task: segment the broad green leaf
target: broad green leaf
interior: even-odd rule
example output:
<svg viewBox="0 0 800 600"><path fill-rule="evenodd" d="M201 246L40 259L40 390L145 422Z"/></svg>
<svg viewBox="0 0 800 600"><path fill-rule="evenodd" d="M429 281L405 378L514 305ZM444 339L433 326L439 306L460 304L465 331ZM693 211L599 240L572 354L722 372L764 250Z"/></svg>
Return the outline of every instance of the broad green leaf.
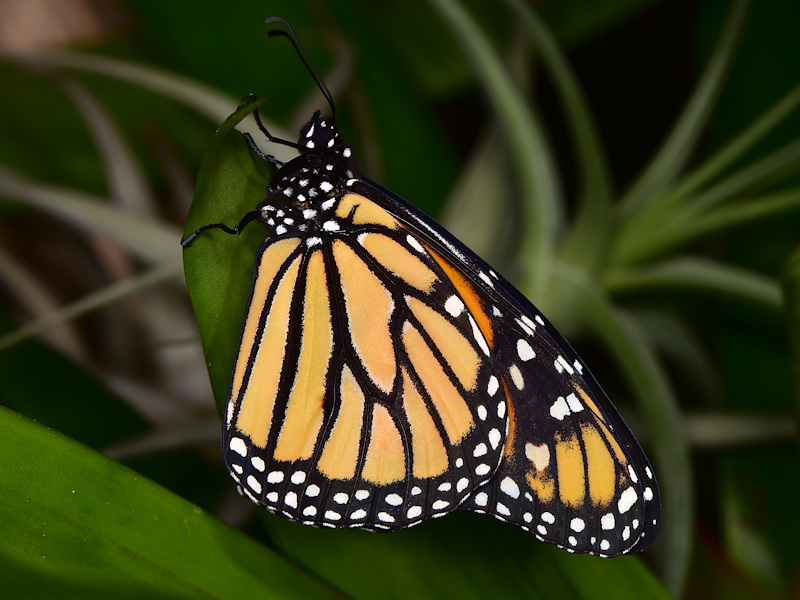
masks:
<svg viewBox="0 0 800 600"><path fill-rule="evenodd" d="M357 530L316 529L270 517L273 528L291 556L352 597L367 600L374 598L432 600L455 598L466 600L493 598L565 599L628 598L669 598L667 592L636 556L606 559L585 555L574 555L550 545L538 542L531 534L487 516L457 512L440 519L430 520L408 530L385 534L378 534Z"/></svg>
<svg viewBox="0 0 800 600"><path fill-rule="evenodd" d="M246 598L332 598L341 596L299 568L196 507L127 468L63 436L5 408L0 408L0 530L0 580L5 598Z"/></svg>

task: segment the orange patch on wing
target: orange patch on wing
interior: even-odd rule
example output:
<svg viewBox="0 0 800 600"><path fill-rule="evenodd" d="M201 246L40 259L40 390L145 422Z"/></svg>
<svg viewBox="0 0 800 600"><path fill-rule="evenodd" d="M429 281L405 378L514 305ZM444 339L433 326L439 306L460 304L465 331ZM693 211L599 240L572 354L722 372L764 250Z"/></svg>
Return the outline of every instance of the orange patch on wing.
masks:
<svg viewBox="0 0 800 600"><path fill-rule="evenodd" d="M435 273L416 256L410 252L401 244L388 236L376 233L367 233L359 236L359 241L368 252L385 268L396 275L405 282L421 291L429 293L438 279Z"/></svg>
<svg viewBox="0 0 800 600"><path fill-rule="evenodd" d="M447 363L466 390L473 391L477 380L478 372L482 363L481 359L470 343L456 327L445 317L420 300L407 296L407 302L412 312L416 316L425 332L430 336L434 344L441 353Z"/></svg>
<svg viewBox="0 0 800 600"><path fill-rule="evenodd" d="M426 249L437 262L451 281L472 314L490 349L494 349L494 333L489 315L486 313L486 309L476 289L458 269L426 245Z"/></svg>
<svg viewBox="0 0 800 600"><path fill-rule="evenodd" d="M298 246L300 242L298 238L288 238L273 243L265 247L261 254L257 259L254 288L251 297L241 339L239 345L230 394L228 401L233 403L238 398L242 385L249 358L257 335L260 318L264 310L270 287L278 271L288 257Z"/></svg>
<svg viewBox="0 0 800 600"><path fill-rule="evenodd" d="M353 224L357 225L370 224L382 225L391 229L396 229L400 227L399 221L382 208L375 203L361 195L350 193L344 195L337 204L336 215L342 218L347 218L355 208L353 216Z"/></svg>
<svg viewBox="0 0 800 600"><path fill-rule="evenodd" d="M535 495L543 502L548 503L553 500L555 493L555 487L553 479L547 472L540 472L533 470L529 470L526 475L526 482Z"/></svg>
<svg viewBox="0 0 800 600"><path fill-rule="evenodd" d="M365 409L365 396L349 368L345 366L342 372L340 388L340 405L338 414L317 465L318 471L330 479L351 479L355 476L360 446L360 440Z"/></svg>
<svg viewBox="0 0 800 600"><path fill-rule="evenodd" d="M295 376L287 404L285 416L274 452L275 460L288 461L307 459L312 456L323 421L323 405L327 372L333 347L333 337L327 280L322 252L318 250L312 253L308 261L303 309L301 347Z"/></svg>
<svg viewBox="0 0 800 600"><path fill-rule="evenodd" d="M411 363L419 376L430 398L440 417L451 444L458 444L474 426L474 420L468 406L458 390L447 375L421 335L410 323L406 322L403 327L402 338Z"/></svg>
<svg viewBox="0 0 800 600"><path fill-rule="evenodd" d="M400 433L387 409L382 405L376 403L373 407L372 424L369 439L369 444L362 474L363 479L377 485L387 485L404 479L406 474L405 467L405 454Z"/></svg>
<svg viewBox="0 0 800 600"><path fill-rule="evenodd" d="M591 426L583 426L582 434L587 460L587 472L589 484L589 494L593 504L597 506L607 506L613 501L616 488L616 470L614 460L599 431Z"/></svg>
<svg viewBox="0 0 800 600"><path fill-rule="evenodd" d="M402 371L403 393L403 405L410 425L411 433L413 464L413 476L423 479L434 477L444 472L448 465L448 457L443 441L423 399L412 383L405 369Z"/></svg>
<svg viewBox="0 0 800 600"><path fill-rule="evenodd" d="M273 419L275 406L286 347L291 304L300 263L300 256L293 260L281 279L273 299L260 340L247 385L242 394L240 408L236 422L237 429L248 436L254 445L261 448L265 447Z"/></svg>
<svg viewBox="0 0 800 600"><path fill-rule="evenodd" d="M506 399L506 404L508 416L508 427L504 449L504 460L508 460L515 459L514 454L514 445L516 433L516 421L515 410L508 387L503 379L501 378Z"/></svg>
<svg viewBox="0 0 800 600"><path fill-rule="evenodd" d="M580 444L578 438L574 435L565 440L557 440L555 449L557 472L560 499L566 506L579 507L583 505L585 498L586 485L585 466Z"/></svg>
<svg viewBox="0 0 800 600"><path fill-rule="evenodd" d="M350 335L353 345L367 372L375 384L383 391L388 393L392 390L396 373L396 365L395 352L389 328L390 319L394 308L394 303L388 291L364 262L346 242L336 239L333 244L333 253L340 276L342 293L344 297Z"/></svg>

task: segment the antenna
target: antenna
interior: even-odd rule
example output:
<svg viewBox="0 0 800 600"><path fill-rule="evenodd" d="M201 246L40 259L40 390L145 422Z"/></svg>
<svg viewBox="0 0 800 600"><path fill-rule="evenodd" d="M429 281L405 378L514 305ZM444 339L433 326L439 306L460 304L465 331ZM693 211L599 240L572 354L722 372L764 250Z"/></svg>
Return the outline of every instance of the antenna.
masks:
<svg viewBox="0 0 800 600"><path fill-rule="evenodd" d="M278 35L283 35L289 38L308 71L311 73L316 83L332 110L332 121L336 124L336 110L334 101L330 92L312 61L299 40L290 24L284 18L277 16L266 18L265 24L280 22L284 24L288 30L288 32L278 29L271 30L268 34L269 36Z"/></svg>

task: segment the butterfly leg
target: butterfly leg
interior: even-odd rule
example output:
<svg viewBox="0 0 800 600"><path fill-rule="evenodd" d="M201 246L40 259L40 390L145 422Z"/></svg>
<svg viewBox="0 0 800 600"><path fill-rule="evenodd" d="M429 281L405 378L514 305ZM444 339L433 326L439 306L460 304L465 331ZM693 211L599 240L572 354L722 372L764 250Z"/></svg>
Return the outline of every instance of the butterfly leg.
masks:
<svg viewBox="0 0 800 600"><path fill-rule="evenodd" d="M251 222L258 219L262 214L260 210L247 212L236 227L231 228L221 223L207 225L200 228L181 241L181 245L185 248L192 244L197 236L210 229L215 228L221 229L227 233L233 235L240 235L245 227Z"/></svg>

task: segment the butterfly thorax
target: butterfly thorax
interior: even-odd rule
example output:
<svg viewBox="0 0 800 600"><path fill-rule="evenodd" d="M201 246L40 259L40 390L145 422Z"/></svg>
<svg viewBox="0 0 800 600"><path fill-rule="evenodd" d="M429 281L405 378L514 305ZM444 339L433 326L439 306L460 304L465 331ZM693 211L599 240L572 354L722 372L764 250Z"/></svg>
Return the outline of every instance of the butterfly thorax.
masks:
<svg viewBox="0 0 800 600"><path fill-rule="evenodd" d="M341 219L333 221L329 218L335 201L360 175L358 165L350 147L343 143L335 122L330 119L324 119L318 110L309 122L301 129L297 145L301 155L282 166L267 189L267 198L260 207L262 213L261 220L273 229L276 235L294 232L311 233L318 231L333 231L342 226Z"/></svg>

